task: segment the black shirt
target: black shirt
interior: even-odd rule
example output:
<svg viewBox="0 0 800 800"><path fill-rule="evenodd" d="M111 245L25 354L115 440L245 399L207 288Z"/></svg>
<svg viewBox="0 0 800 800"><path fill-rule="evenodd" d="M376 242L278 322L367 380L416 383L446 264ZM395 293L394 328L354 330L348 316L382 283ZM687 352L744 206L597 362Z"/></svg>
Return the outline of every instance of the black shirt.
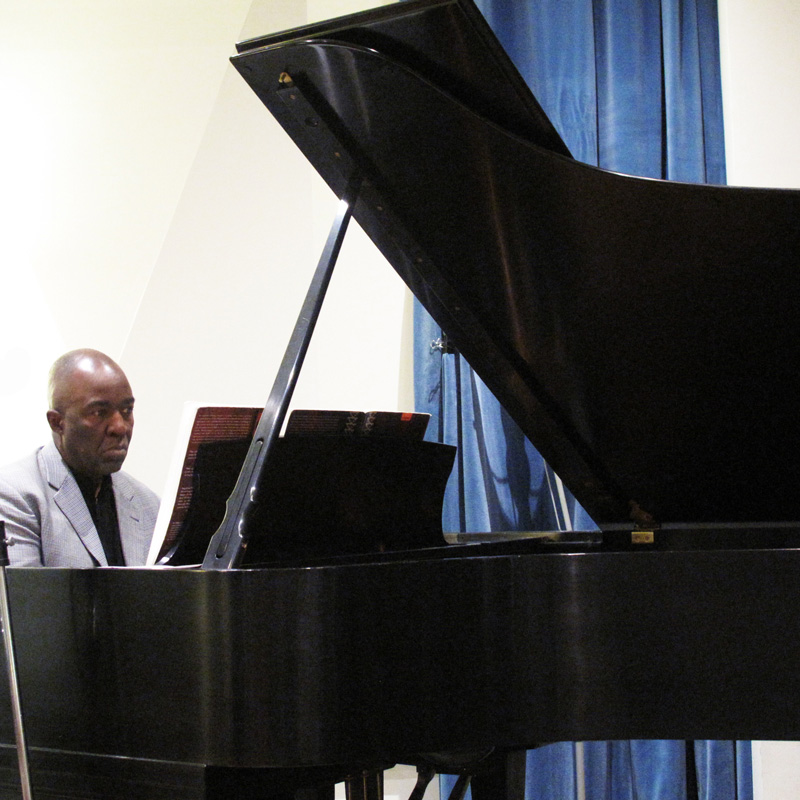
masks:
<svg viewBox="0 0 800 800"><path fill-rule="evenodd" d="M112 481L109 475L103 477L99 493L95 494L95 483L90 479L86 479L75 474L76 480L89 510L103 546L107 561L109 566L126 566L122 550L121 541Z"/></svg>

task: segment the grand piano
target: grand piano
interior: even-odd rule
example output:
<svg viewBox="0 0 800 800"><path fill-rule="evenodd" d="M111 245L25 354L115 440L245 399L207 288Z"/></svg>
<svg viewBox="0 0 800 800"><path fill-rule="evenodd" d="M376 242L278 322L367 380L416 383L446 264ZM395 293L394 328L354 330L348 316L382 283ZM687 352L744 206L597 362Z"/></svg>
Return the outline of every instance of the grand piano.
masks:
<svg viewBox="0 0 800 800"><path fill-rule="evenodd" d="M530 537L475 536L473 543L447 543L439 535L412 548L388 545L301 559L249 561L261 534L251 507L270 505L269 487L259 482L279 437L283 401L271 397L224 516L200 567L9 571L8 581L34 787L48 797L212 798L329 797L334 781L348 780L352 790L394 763L475 775L476 797L514 796L521 751L545 742L625 738L800 739L800 498L799 397L800 192L688 185L616 175L575 162L470 0L411 0L369 12L241 43L232 64L344 203L324 262L332 264L347 219L352 214L601 528L595 533ZM0 698L3 781L14 784L13 734L7 696ZM293 374L303 343L293 342L285 366Z"/></svg>

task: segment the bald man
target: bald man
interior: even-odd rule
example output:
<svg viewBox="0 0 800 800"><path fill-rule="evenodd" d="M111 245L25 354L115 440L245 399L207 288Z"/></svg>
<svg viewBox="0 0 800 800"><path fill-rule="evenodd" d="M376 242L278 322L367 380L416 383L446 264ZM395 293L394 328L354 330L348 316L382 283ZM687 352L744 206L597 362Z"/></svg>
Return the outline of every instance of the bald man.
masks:
<svg viewBox="0 0 800 800"><path fill-rule="evenodd" d="M158 512L158 498L151 490L121 470L132 437L134 399L129 382L121 368L107 356L95 350L83 349L66 353L54 363L49 376L49 409L46 415L53 440L23 460L0 469L0 519L5 520L11 566L78 567L144 565Z"/></svg>

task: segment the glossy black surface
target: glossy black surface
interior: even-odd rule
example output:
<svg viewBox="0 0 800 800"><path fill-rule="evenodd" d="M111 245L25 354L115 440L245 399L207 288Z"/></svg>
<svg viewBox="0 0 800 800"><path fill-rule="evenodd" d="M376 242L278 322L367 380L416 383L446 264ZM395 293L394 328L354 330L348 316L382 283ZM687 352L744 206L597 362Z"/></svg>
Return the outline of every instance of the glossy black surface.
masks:
<svg viewBox="0 0 800 800"><path fill-rule="evenodd" d="M410 0L320 23L252 39L238 44L237 51L242 53L289 42L302 42L316 38L375 50L394 61L410 66L427 81L507 130L554 152L569 155L568 149L474 5L456 0ZM359 91L357 83L345 88L345 92Z"/></svg>
<svg viewBox="0 0 800 800"><path fill-rule="evenodd" d="M455 448L443 444L384 436L302 436L279 437L258 488L267 501L254 504L249 514L250 538L241 562L246 566L290 559L297 563L338 555L380 552L443 545L442 518L443 496L455 455ZM201 444L194 465L192 498L174 550L169 555L169 565L197 565L202 563L210 541L224 517L226 505L248 451L250 440Z"/></svg>
<svg viewBox="0 0 800 800"><path fill-rule="evenodd" d="M514 544L506 555L477 546L451 548L452 558L413 557L311 568L220 571L165 571L138 569L11 571L10 582L30 746L229 767L269 767L414 761L422 752L530 745L546 741L602 738L800 738L800 621L793 610L800 601L800 550L549 553ZM9 716L3 715L2 740L10 742Z"/></svg>
<svg viewBox="0 0 800 800"><path fill-rule="evenodd" d="M660 523L794 522L799 519L800 421L795 408L800 386L800 337L792 313L800 301L800 192L689 185L625 177L582 165L540 143L533 120L524 136L511 132L501 121L515 101L520 116L532 101L504 93L497 73L497 114L439 86L427 57L440 44L454 64L470 53L477 25L471 5L461 0L413 17L419 34L415 44L383 54L384 32L373 37L370 20L313 32L315 38L273 37L263 49L251 44L233 63L335 192L356 168L367 177L355 217L598 523L607 526L629 523L632 508ZM486 85L476 80L475 96L486 97ZM278 80L283 73L293 78L291 88Z"/></svg>

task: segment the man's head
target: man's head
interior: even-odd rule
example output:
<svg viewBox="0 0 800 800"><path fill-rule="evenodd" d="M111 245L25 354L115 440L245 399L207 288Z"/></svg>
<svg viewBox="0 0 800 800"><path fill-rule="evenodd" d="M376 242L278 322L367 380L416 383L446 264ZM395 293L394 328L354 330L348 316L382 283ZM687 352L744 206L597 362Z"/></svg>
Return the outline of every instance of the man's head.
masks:
<svg viewBox="0 0 800 800"><path fill-rule="evenodd" d="M99 484L103 476L119 470L124 462L132 434L134 398L128 380L119 366L107 356L95 350L82 349L68 352L53 363L49 378L49 408L47 416L55 444L67 465L77 474L94 480Z"/></svg>

